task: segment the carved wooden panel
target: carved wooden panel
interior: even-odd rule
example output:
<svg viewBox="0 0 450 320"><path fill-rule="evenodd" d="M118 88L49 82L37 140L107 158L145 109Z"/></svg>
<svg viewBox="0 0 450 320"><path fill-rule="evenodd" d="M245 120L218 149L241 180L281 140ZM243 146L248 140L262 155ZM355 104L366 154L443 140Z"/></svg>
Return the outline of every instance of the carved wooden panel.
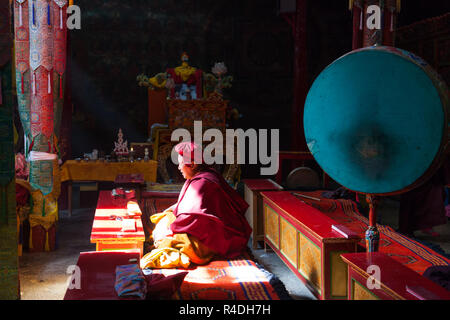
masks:
<svg viewBox="0 0 450 320"><path fill-rule="evenodd" d="M293 266L297 267L297 232L295 228L288 222L284 218L280 218L280 250L285 257L290 261Z"/></svg>
<svg viewBox="0 0 450 320"><path fill-rule="evenodd" d="M331 296L336 297L342 298L347 296L348 267L346 263L342 259L339 255L346 252L344 251L331 251L330 254L330 261L331 267L330 265L331 273Z"/></svg>
<svg viewBox="0 0 450 320"><path fill-rule="evenodd" d="M353 300L380 300L376 296L372 294L369 290L353 279L352 278L352 283L351 287Z"/></svg>
<svg viewBox="0 0 450 320"><path fill-rule="evenodd" d="M180 100L178 99L168 100L169 127L173 129L180 128L194 128L194 121L202 121L202 129L211 128L224 129L226 121L226 110L228 102L217 97L211 96L213 97L207 99L187 100Z"/></svg>
<svg viewBox="0 0 450 320"><path fill-rule="evenodd" d="M322 282L321 275L321 252L320 248L305 236L301 233L299 233L299 243L298 247L299 253L299 271L305 279L309 280L314 287L321 293L321 286Z"/></svg>
<svg viewBox="0 0 450 320"><path fill-rule="evenodd" d="M279 217L277 213L272 209L269 206L265 205L264 210L265 233L265 235L272 243L276 248L279 248Z"/></svg>

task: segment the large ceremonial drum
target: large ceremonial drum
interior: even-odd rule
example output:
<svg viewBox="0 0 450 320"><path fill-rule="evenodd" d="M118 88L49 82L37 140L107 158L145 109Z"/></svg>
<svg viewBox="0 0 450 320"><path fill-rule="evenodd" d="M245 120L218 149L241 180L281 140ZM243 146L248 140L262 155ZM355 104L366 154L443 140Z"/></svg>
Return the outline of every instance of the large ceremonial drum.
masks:
<svg viewBox="0 0 450 320"><path fill-rule="evenodd" d="M328 66L315 80L307 96L304 111L304 128L306 141L309 149L317 162L328 175L344 187L357 192L376 195L389 195L401 193L415 188L432 176L442 163L445 156L448 140L448 91L445 83L426 62L409 52L397 48L376 46L355 50L341 57Z"/></svg>

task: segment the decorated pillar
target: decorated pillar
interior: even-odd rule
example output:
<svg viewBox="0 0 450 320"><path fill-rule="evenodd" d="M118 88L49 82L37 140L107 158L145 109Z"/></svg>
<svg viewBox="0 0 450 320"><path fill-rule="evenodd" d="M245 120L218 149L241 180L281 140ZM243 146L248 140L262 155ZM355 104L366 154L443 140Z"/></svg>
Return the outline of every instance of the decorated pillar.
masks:
<svg viewBox="0 0 450 320"><path fill-rule="evenodd" d="M283 18L292 26L292 33L294 40L294 63L293 70L294 76L293 97L291 134L291 149L297 151L307 151L306 140L305 142L303 123L303 112L304 104L308 91L307 52L307 34L306 29L307 23L307 0L296 0L295 12L285 13L282 14Z"/></svg>
<svg viewBox="0 0 450 320"><path fill-rule="evenodd" d="M352 12L353 20L353 26L352 49L354 50L363 47L376 45L395 46L395 32L397 20L397 16L400 11L401 5L401 0L349 0L349 8ZM379 28L373 28L372 26L368 26L368 19L374 22L378 13L380 21ZM368 9L375 4L380 10L376 12Z"/></svg>
<svg viewBox="0 0 450 320"><path fill-rule="evenodd" d="M400 10L401 0L385 0L384 15L383 43L384 45L389 46L395 46L395 32L397 24L397 17Z"/></svg>
<svg viewBox="0 0 450 320"><path fill-rule="evenodd" d="M57 201L60 192L58 143L60 130L61 117L64 100L64 90L66 59L67 15L66 11L68 0L14 0L14 19L16 82L19 113L24 130L25 144L25 154L29 163L29 182L32 188L33 210L29 218L31 227L42 226L47 231L56 222L58 214ZM30 248L33 249L32 240L30 234ZM45 249L49 249L48 242Z"/></svg>
<svg viewBox="0 0 450 320"><path fill-rule="evenodd" d="M352 10L353 22L352 50L363 47L362 42L362 36L364 28L364 20L363 1L365 0L352 0L354 1L350 1L350 10Z"/></svg>
<svg viewBox="0 0 450 320"><path fill-rule="evenodd" d="M10 4L7 0L0 3L0 66L0 300L11 299L15 300L20 298L18 267L18 221L16 213L15 178L14 180L15 166L14 157L13 124L14 104L12 88L12 67L11 56L12 48Z"/></svg>

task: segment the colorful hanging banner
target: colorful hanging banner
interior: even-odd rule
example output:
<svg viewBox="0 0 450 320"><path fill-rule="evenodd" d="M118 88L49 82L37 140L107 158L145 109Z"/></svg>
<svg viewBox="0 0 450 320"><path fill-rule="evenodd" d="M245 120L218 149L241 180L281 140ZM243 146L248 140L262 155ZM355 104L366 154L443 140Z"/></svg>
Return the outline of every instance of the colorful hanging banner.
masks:
<svg viewBox="0 0 450 320"><path fill-rule="evenodd" d="M52 161L33 159L29 154L42 153L55 154L58 149L57 143L59 134L64 94L63 89L66 65L67 29L66 25L67 15L66 11L68 0L13 0L14 4L16 45L16 83L20 117L24 128L26 155L30 163L30 184L33 188L38 189L45 195L51 193L54 187L53 179L54 173Z"/></svg>
<svg viewBox="0 0 450 320"><path fill-rule="evenodd" d="M30 91L31 87L30 83L29 60L30 56L29 45L29 9L28 0L14 0L14 13L15 17L14 21L15 43L15 63L16 85L18 106L18 110L24 132L25 141L31 141L30 120ZM27 156L29 143L26 143L25 150L25 156Z"/></svg>
<svg viewBox="0 0 450 320"><path fill-rule="evenodd" d="M62 117L62 113L64 104L64 89L66 65L67 37L67 30L65 22L67 21L67 10L68 0L52 0L53 12L53 23L54 27L53 40L53 57L54 61L53 68L53 88L54 124L55 139L59 141L60 133L60 125ZM58 146L54 143L54 147L52 152L56 152Z"/></svg>

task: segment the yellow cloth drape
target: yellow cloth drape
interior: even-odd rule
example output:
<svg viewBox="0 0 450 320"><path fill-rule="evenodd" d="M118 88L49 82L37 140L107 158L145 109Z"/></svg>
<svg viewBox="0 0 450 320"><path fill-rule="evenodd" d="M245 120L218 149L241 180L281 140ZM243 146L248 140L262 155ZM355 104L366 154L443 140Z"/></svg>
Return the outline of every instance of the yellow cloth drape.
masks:
<svg viewBox="0 0 450 320"><path fill-rule="evenodd" d="M195 67L189 66L187 62L182 62L182 65L174 68L175 73L179 76L180 76L183 82L185 82L195 73L197 69Z"/></svg>
<svg viewBox="0 0 450 320"><path fill-rule="evenodd" d="M144 176L144 180L154 182L156 181L157 161L149 160L150 161L121 162L82 161L68 160L61 166L61 180L62 182L70 180L75 181L114 181L117 175L122 174L134 174L139 173Z"/></svg>
<svg viewBox="0 0 450 320"><path fill-rule="evenodd" d="M58 199L61 193L61 171L60 167L58 163L58 160L54 160L53 163L53 189L51 193L48 195L54 199Z"/></svg>
<svg viewBox="0 0 450 320"><path fill-rule="evenodd" d="M35 190L31 192L32 202L32 208L31 215L42 216L54 216L58 217L58 212L57 199L50 194L45 196L42 194L40 190Z"/></svg>
<svg viewBox="0 0 450 320"><path fill-rule="evenodd" d="M57 160L53 160L53 188L52 192L44 196L39 189L33 190L26 181L19 182L30 191L30 194L32 202L32 208L28 218L30 226L29 247L33 249L32 238L32 228L36 226L41 226L46 230L45 249L46 251L50 251L48 235L48 231L58 220L58 201L61 191L61 172Z"/></svg>
<svg viewBox="0 0 450 320"><path fill-rule="evenodd" d="M45 249L46 251L50 251L49 241L48 236L48 230L57 222L58 218L58 211L57 198L52 197L52 193L48 195L44 196L39 190L31 191L31 195L33 203L33 208L31 213L28 218L30 226L29 245L30 249L34 248L33 247L32 240L32 228L36 226L41 226L46 230Z"/></svg>
<svg viewBox="0 0 450 320"><path fill-rule="evenodd" d="M58 213L58 208L57 204L61 191L61 172L57 160L53 160L53 188L52 192L44 196L41 191L37 189L35 190L31 189L30 193L32 198L32 206L33 208L31 213L32 215L49 216L55 216L57 221Z"/></svg>
<svg viewBox="0 0 450 320"><path fill-rule="evenodd" d="M141 259L141 268L188 268L191 263L199 264L199 265L207 263L214 257L215 253L201 243L196 237L184 233L174 234L175 235L165 237L154 244L155 248ZM169 227L171 223L176 219L174 215L170 210L150 216L150 219L152 223L156 224L155 229L159 227ZM158 225L159 224L164 224L164 226Z"/></svg>

